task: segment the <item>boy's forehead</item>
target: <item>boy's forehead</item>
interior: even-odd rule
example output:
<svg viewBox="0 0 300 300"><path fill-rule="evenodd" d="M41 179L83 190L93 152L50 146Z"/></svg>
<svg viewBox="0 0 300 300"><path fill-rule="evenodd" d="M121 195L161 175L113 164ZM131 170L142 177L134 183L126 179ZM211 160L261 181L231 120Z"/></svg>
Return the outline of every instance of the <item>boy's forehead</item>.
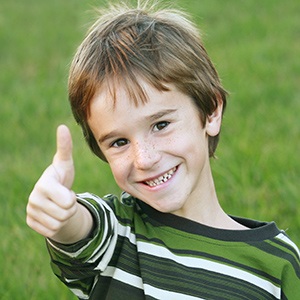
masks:
<svg viewBox="0 0 300 300"><path fill-rule="evenodd" d="M125 102L132 102L130 99L130 93L126 87L124 86L126 85L120 84L115 83L113 84L104 84L96 90L96 92L91 102L91 109L93 108L93 104L97 101L97 102L101 101L102 105L107 109L114 109L121 104Z"/></svg>
<svg viewBox="0 0 300 300"><path fill-rule="evenodd" d="M162 83L164 90L160 90L150 83L149 83L142 79L137 80L139 86L132 85L128 85L125 80L113 79L115 80L106 80L98 87L92 100L91 101L91 110L93 105L93 104L97 99L102 101L105 107L113 109L118 105L122 105L122 103L128 103L137 107L141 105L144 105L154 97L161 95L165 92L173 91L177 89L174 84L168 83Z"/></svg>

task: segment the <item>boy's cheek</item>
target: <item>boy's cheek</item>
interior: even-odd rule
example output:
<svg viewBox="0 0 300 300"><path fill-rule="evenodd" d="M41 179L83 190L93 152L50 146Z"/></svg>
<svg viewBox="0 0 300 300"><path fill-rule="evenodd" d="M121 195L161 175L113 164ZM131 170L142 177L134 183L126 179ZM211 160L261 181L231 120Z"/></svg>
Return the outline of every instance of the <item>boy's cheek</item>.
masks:
<svg viewBox="0 0 300 300"><path fill-rule="evenodd" d="M118 163L117 161L115 162L109 162L109 165L111 169L111 171L117 184L120 188L124 188L124 185L127 179L127 176L126 167L125 167L123 162Z"/></svg>

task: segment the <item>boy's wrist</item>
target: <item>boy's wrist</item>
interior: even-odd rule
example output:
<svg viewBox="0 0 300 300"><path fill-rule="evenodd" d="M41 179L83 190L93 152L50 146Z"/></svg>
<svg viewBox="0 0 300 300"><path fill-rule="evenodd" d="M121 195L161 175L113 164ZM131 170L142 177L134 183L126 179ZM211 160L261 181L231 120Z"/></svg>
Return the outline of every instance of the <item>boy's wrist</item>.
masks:
<svg viewBox="0 0 300 300"><path fill-rule="evenodd" d="M59 233L51 238L52 241L62 244L73 244L88 237L93 229L94 227L94 221L92 216L88 209L83 205L77 202L77 210L75 214L71 217L65 225L60 231Z"/></svg>

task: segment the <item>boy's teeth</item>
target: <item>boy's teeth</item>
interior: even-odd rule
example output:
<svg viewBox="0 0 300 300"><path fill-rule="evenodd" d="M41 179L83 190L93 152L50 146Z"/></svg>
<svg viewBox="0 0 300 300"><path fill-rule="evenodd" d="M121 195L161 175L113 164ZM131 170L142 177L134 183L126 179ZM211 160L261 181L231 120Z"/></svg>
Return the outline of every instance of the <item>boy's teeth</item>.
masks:
<svg viewBox="0 0 300 300"><path fill-rule="evenodd" d="M157 178L153 180L147 181L146 180L146 184L152 187L155 186L159 185L169 180L172 176L176 170L176 168L174 168L172 169L161 176L160 176Z"/></svg>

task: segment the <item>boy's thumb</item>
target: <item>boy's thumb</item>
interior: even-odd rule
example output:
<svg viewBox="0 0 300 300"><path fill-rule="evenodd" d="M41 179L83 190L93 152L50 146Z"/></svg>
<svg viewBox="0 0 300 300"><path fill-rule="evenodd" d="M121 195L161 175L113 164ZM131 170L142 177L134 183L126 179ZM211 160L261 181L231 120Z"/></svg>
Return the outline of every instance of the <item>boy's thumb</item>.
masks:
<svg viewBox="0 0 300 300"><path fill-rule="evenodd" d="M59 125L57 129L57 148L56 153L53 159L52 167L53 167L60 183L66 187L71 189L73 182L75 173L74 169L72 153L72 139L71 134L67 126L63 125Z"/></svg>
<svg viewBox="0 0 300 300"><path fill-rule="evenodd" d="M73 163L72 152L72 139L71 134L67 126L63 125L59 125L57 129L57 150L54 159L53 163L55 164L59 164L60 162L65 163Z"/></svg>

